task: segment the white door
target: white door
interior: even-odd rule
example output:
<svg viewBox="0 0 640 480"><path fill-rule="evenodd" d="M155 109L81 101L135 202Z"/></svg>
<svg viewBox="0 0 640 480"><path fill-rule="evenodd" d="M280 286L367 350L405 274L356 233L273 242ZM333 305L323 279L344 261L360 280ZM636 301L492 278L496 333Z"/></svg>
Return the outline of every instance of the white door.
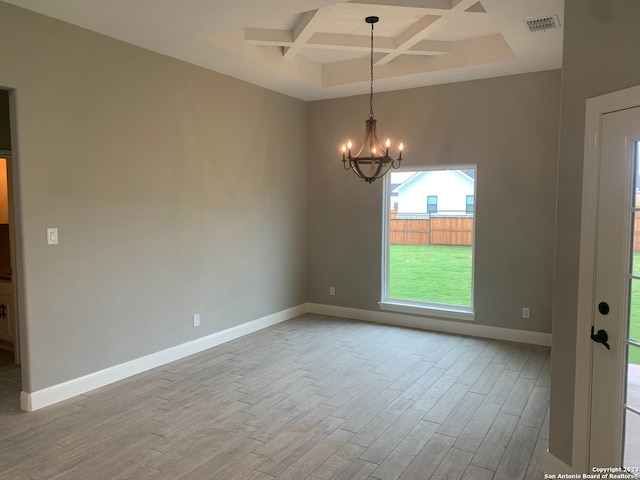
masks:
<svg viewBox="0 0 640 480"><path fill-rule="evenodd" d="M592 369L589 461L590 467L623 467L632 472L640 472L640 227L640 201L638 175L638 143L640 139L640 107L636 107L602 115L599 178L597 209L595 276L592 323L592 339Z"/></svg>

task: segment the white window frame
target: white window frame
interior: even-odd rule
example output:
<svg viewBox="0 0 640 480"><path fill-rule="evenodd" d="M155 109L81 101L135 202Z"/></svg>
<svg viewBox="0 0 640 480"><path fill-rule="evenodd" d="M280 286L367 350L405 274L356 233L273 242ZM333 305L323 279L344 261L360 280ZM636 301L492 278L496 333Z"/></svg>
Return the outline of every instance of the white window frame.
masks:
<svg viewBox="0 0 640 480"><path fill-rule="evenodd" d="M377 303L382 310L436 318L468 321L475 321L474 304L475 258L475 232L477 204L476 200L477 186L477 165L473 164L464 165L447 165L412 167L402 167L396 171L414 172L440 170L457 170L474 169L475 173L473 194L474 198L474 217L472 237L472 263L471 296L471 307L393 298L389 297L389 230L390 212L391 174L384 176L382 211L383 216L382 229L382 270L381 301Z"/></svg>

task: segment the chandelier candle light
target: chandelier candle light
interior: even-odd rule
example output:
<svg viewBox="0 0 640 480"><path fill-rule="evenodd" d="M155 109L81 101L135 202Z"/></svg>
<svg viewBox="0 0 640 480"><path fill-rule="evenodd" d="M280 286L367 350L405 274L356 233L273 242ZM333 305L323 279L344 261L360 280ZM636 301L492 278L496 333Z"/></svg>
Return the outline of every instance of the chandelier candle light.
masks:
<svg viewBox="0 0 640 480"><path fill-rule="evenodd" d="M389 151L391 144L389 137L383 146L379 141L376 132L376 121L373 110L373 53L374 45L373 40L374 24L380 20L377 16L369 16L365 20L371 27L370 84L370 100L369 98L370 110L369 117L366 121L365 134L362 144L355 155L352 155L351 150L353 146L351 140L342 145L342 159L344 170L352 170L359 177L370 183L383 176L392 168L398 169L402 160L403 142L398 145L399 154L398 158L394 160L389 155ZM371 156L361 156L368 144ZM363 172L363 167L369 164L369 171L368 175Z"/></svg>

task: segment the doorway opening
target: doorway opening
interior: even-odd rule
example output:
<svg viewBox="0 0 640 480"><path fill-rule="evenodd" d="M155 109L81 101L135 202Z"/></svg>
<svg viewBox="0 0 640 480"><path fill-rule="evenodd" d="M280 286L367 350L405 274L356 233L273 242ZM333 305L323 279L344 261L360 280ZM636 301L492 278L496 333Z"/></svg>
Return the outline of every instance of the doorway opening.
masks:
<svg viewBox="0 0 640 480"><path fill-rule="evenodd" d="M20 343L20 332L16 304L17 291L16 272L16 254L14 204L13 159L11 119L11 91L0 89L0 411L15 411L20 405L20 395L22 388L22 381Z"/></svg>

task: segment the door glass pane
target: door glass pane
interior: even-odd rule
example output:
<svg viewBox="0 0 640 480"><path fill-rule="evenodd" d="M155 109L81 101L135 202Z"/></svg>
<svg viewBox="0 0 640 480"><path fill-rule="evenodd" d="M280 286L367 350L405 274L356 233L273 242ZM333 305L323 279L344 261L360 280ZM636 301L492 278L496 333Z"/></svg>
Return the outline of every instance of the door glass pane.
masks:
<svg viewBox="0 0 640 480"><path fill-rule="evenodd" d="M633 231L631 239L632 245L632 274L636 276L640 276L640 210L633 210L631 214L632 216L632 231Z"/></svg>
<svg viewBox="0 0 640 480"><path fill-rule="evenodd" d="M630 241L630 268L629 283L628 336L629 341L628 352L627 384L624 414L625 422L623 456L623 466L634 473L639 471L640 463L640 416L635 412L640 410L640 347L631 342L640 343L640 280L633 277L640 277L640 215L639 192L640 183L637 178L640 173L639 164L639 143L636 142L635 147L632 183L633 187L631 195L630 204L632 234Z"/></svg>
<svg viewBox="0 0 640 480"><path fill-rule="evenodd" d="M640 347L633 345L628 345L629 355L627 382L626 404L633 408L640 410Z"/></svg>
<svg viewBox="0 0 640 480"><path fill-rule="evenodd" d="M633 183L634 185L633 206L637 207L640 206L640 178L639 180L640 172L640 155L638 146L638 142L636 143L635 154L634 176Z"/></svg>
<svg viewBox="0 0 640 480"><path fill-rule="evenodd" d="M636 476L640 466L640 416L634 412L627 410L625 416L625 430L624 453L624 467L625 467Z"/></svg>
<svg viewBox="0 0 640 480"><path fill-rule="evenodd" d="M634 278L630 280L631 284L630 291L629 324L629 338L639 343L640 343L640 279ZM640 365L640 352L634 352L632 356L630 351L629 362ZM634 253L634 257L639 254Z"/></svg>

